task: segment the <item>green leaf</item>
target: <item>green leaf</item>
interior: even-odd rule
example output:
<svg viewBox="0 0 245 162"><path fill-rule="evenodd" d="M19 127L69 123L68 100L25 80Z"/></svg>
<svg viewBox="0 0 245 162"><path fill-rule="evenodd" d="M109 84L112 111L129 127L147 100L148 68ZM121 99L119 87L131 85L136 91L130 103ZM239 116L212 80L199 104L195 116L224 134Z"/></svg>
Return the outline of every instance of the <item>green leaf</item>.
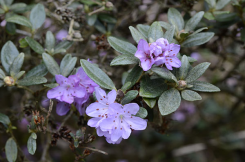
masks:
<svg viewBox="0 0 245 162"><path fill-rule="evenodd" d="M165 84L164 79L161 78L157 79L150 79L150 77L145 75L141 80L140 84L140 88L139 95L143 97L150 98L155 98L159 96L167 89L167 85Z"/></svg>
<svg viewBox="0 0 245 162"><path fill-rule="evenodd" d="M7 22L10 22L25 26L31 28L32 28L32 24L31 23L26 17L17 15L14 15L6 19Z"/></svg>
<svg viewBox="0 0 245 162"><path fill-rule="evenodd" d="M40 63L42 64L38 65L29 71L28 72L25 76L25 78L27 78L35 76L45 76L48 72L48 71L44 63Z"/></svg>
<svg viewBox="0 0 245 162"><path fill-rule="evenodd" d="M0 14L4 14L6 12L4 10L0 8Z"/></svg>
<svg viewBox="0 0 245 162"><path fill-rule="evenodd" d="M22 38L20 39L19 40L20 48L25 48L29 46L25 39L26 38Z"/></svg>
<svg viewBox="0 0 245 162"><path fill-rule="evenodd" d="M0 79L4 79L6 75L5 75L4 71L0 68Z"/></svg>
<svg viewBox="0 0 245 162"><path fill-rule="evenodd" d="M204 28L201 28L197 30L188 36L191 37L189 36L193 36L198 33L199 33L204 30L209 29L206 27L202 27Z"/></svg>
<svg viewBox="0 0 245 162"><path fill-rule="evenodd" d="M204 0L208 3L209 7L210 8L215 8L216 2L216 0Z"/></svg>
<svg viewBox="0 0 245 162"><path fill-rule="evenodd" d="M155 106L156 102L156 98L143 98L144 102L151 108L153 108Z"/></svg>
<svg viewBox="0 0 245 162"><path fill-rule="evenodd" d="M146 41L148 41L146 39L138 30L131 26L129 26L130 31L133 38L137 44L139 43L140 39L142 39Z"/></svg>
<svg viewBox="0 0 245 162"><path fill-rule="evenodd" d="M54 52L53 54L62 53L62 52L66 52L66 50L70 48L72 46L73 42L71 41L63 41L61 42L55 47Z"/></svg>
<svg viewBox="0 0 245 162"><path fill-rule="evenodd" d="M175 27L173 24L170 29L166 31L165 35L164 33L164 38L168 40L168 42L172 42L174 35L175 31Z"/></svg>
<svg viewBox="0 0 245 162"><path fill-rule="evenodd" d="M36 150L36 144L37 146L36 141L36 136L37 138L36 133L32 133L28 139L27 145L28 151L31 155L34 155Z"/></svg>
<svg viewBox="0 0 245 162"><path fill-rule="evenodd" d="M149 31L148 32L148 37L149 41L150 39L154 39L152 40L155 41L160 38L163 38L163 32L161 27L159 23L158 22L154 22L150 27Z"/></svg>
<svg viewBox="0 0 245 162"><path fill-rule="evenodd" d="M22 79L17 81L17 84L21 86L28 86L42 84L47 82L47 79L45 77L37 76L31 76L33 77L24 78Z"/></svg>
<svg viewBox="0 0 245 162"><path fill-rule="evenodd" d="M161 115L167 115L177 110L180 105L181 101L181 99L179 91L174 88L172 88L168 90L163 92L161 96L160 96L158 101L158 105Z"/></svg>
<svg viewBox="0 0 245 162"><path fill-rule="evenodd" d="M45 9L43 5L42 4L38 4L31 10L30 17L30 22L31 22L34 29L37 29L41 27L44 22L46 18Z"/></svg>
<svg viewBox="0 0 245 162"><path fill-rule="evenodd" d="M49 84L44 84L45 87L54 88L60 85L57 83L51 83Z"/></svg>
<svg viewBox="0 0 245 162"><path fill-rule="evenodd" d="M244 43L245 41L245 28L241 29L241 39Z"/></svg>
<svg viewBox="0 0 245 162"><path fill-rule="evenodd" d="M1 61L2 65L7 73L11 72L10 71L10 67L12 63L13 63L15 58L19 55L19 53L17 49L14 44L10 41L6 42L2 48L1 53Z"/></svg>
<svg viewBox="0 0 245 162"><path fill-rule="evenodd" d="M17 73L14 77L16 80L17 78L17 80L25 74L25 71L21 71Z"/></svg>
<svg viewBox="0 0 245 162"><path fill-rule="evenodd" d="M13 77L19 72L23 64L24 60L24 53L20 53L14 60L10 67L10 75Z"/></svg>
<svg viewBox="0 0 245 162"><path fill-rule="evenodd" d="M95 65L86 60L82 59L81 58L80 62L83 69L90 78L96 83L102 87L108 89L113 90L111 89L116 89L114 84L110 78L106 75L104 71L103 71Z"/></svg>
<svg viewBox="0 0 245 162"><path fill-rule="evenodd" d="M192 101L201 100L202 98L199 94L191 90L184 90L180 92L182 93L181 94L182 98L186 100L187 101Z"/></svg>
<svg viewBox="0 0 245 162"><path fill-rule="evenodd" d="M184 41L181 45L181 46L186 47L191 47L204 44L205 43L209 41L214 35L214 33L212 32L202 32L204 33L199 33L188 37L187 40Z"/></svg>
<svg viewBox="0 0 245 162"><path fill-rule="evenodd" d="M0 113L0 122L6 125L9 125L10 124L10 120L8 116L4 114Z"/></svg>
<svg viewBox="0 0 245 162"><path fill-rule="evenodd" d="M92 5L96 5L97 3L93 1L89 0L80 0L81 2L82 3L86 5L90 5L88 6Z"/></svg>
<svg viewBox="0 0 245 162"><path fill-rule="evenodd" d="M164 68L157 67L153 67L155 68L151 68L151 70L161 77L165 79L170 81L174 81L177 82L177 80L175 76L167 69L163 67Z"/></svg>
<svg viewBox="0 0 245 162"><path fill-rule="evenodd" d="M215 10L219 10L225 7L230 1L231 0L218 0L218 1L215 8L217 9Z"/></svg>
<svg viewBox="0 0 245 162"><path fill-rule="evenodd" d="M185 80L186 81L189 83L194 81L198 79L206 70L209 66L210 64L211 63L205 62L200 64L199 64L190 70Z"/></svg>
<svg viewBox="0 0 245 162"><path fill-rule="evenodd" d="M15 0L3 0L4 4L8 6L10 6L13 2Z"/></svg>
<svg viewBox="0 0 245 162"><path fill-rule="evenodd" d="M201 20L204 14L204 13L205 12L201 11L197 13L192 17L192 18L188 20L185 26L185 32L193 31Z"/></svg>
<svg viewBox="0 0 245 162"><path fill-rule="evenodd" d="M148 113L146 109L142 107L141 106L139 110L135 116L142 118L143 118L147 117Z"/></svg>
<svg viewBox="0 0 245 162"><path fill-rule="evenodd" d="M178 71L178 78L181 80L185 80L186 77L188 73L190 65L188 59L186 55L184 55L181 60L181 66Z"/></svg>
<svg viewBox="0 0 245 162"><path fill-rule="evenodd" d="M213 14L209 12L205 12L204 17L209 20L214 20L215 18Z"/></svg>
<svg viewBox="0 0 245 162"><path fill-rule="evenodd" d="M219 92L220 90L220 89L212 84L206 82L200 81L194 81L188 84L192 85L191 89L190 87L189 89L197 91L206 92Z"/></svg>
<svg viewBox="0 0 245 162"><path fill-rule="evenodd" d="M88 16L87 21L88 25L93 26L95 23L97 19L97 15L96 14L92 14L94 15Z"/></svg>
<svg viewBox="0 0 245 162"><path fill-rule="evenodd" d="M32 38L30 37L26 37L25 39L26 41L29 45L36 53L41 54L45 52L42 46L36 41Z"/></svg>
<svg viewBox="0 0 245 162"><path fill-rule="evenodd" d="M17 34L16 33L16 25L14 23L8 22L7 23L5 27L6 32L11 35Z"/></svg>
<svg viewBox="0 0 245 162"><path fill-rule="evenodd" d="M111 63L110 62L110 66L120 65L124 65L135 64L139 62L139 59L133 55L131 54L122 54L124 55L120 55L113 59Z"/></svg>
<svg viewBox="0 0 245 162"><path fill-rule="evenodd" d="M122 86L121 90L125 93L127 89L128 90L130 88L131 84L131 82L127 82Z"/></svg>
<svg viewBox="0 0 245 162"><path fill-rule="evenodd" d="M189 62L189 63L193 63L193 62L197 61L197 60L191 57L187 57Z"/></svg>
<svg viewBox="0 0 245 162"><path fill-rule="evenodd" d="M52 56L49 55L45 53L43 53L42 56L44 63L50 73L55 76L56 75L60 74L60 69L57 63Z"/></svg>
<svg viewBox="0 0 245 162"><path fill-rule="evenodd" d="M150 26L149 25L145 25L139 24L136 26L140 33L146 38L148 38L148 32L150 28Z"/></svg>
<svg viewBox="0 0 245 162"><path fill-rule="evenodd" d="M125 54L132 54L134 55L136 53L137 49L134 45L128 42L121 40L117 38L113 37L109 36L111 37L108 37L108 41L111 46L117 51L120 53Z"/></svg>
<svg viewBox="0 0 245 162"><path fill-rule="evenodd" d="M215 15L215 19L220 22L225 22L235 20L237 17L237 13L228 13L220 14L216 14L217 10L214 14Z"/></svg>
<svg viewBox="0 0 245 162"><path fill-rule="evenodd" d="M52 51L50 50L54 49L55 43L55 38L52 32L50 31L49 30L46 34L45 48L49 51Z"/></svg>
<svg viewBox="0 0 245 162"><path fill-rule="evenodd" d="M109 15L105 14L99 14L99 16L98 16L100 20L108 23L113 23L113 24L117 23L117 19L114 18Z"/></svg>
<svg viewBox="0 0 245 162"><path fill-rule="evenodd" d="M134 67L130 72L127 77L125 81L125 83L129 82L131 83L129 87L128 88L128 89L134 86L135 84L140 78L143 72L142 68L138 65L135 65Z"/></svg>
<svg viewBox="0 0 245 162"><path fill-rule="evenodd" d="M10 10L15 11L17 11L18 12L21 8L25 8L26 6L26 4L24 3L16 3L10 6Z"/></svg>
<svg viewBox="0 0 245 162"><path fill-rule="evenodd" d="M166 22L162 21L157 22L159 23L161 27L162 27L166 30L169 30L171 27L171 25Z"/></svg>
<svg viewBox="0 0 245 162"><path fill-rule="evenodd" d="M98 20L97 19L94 25L95 28L100 32L104 34L106 33L106 29L104 25Z"/></svg>
<svg viewBox="0 0 245 162"><path fill-rule="evenodd" d="M5 147L5 151L8 162L15 162L17 158L18 151L17 150L17 145L13 138L9 138L6 143Z"/></svg>
<svg viewBox="0 0 245 162"><path fill-rule="evenodd" d="M168 11L168 18L169 22L173 25L176 25L177 30L180 31L184 28L184 22L183 18L178 10L174 8L170 8Z"/></svg>
<svg viewBox="0 0 245 162"><path fill-rule="evenodd" d="M129 103L137 97L138 93L138 91L136 90L132 90L128 91L124 97L121 102L123 106L124 105Z"/></svg>
<svg viewBox="0 0 245 162"><path fill-rule="evenodd" d="M64 58L62 60L60 64L60 68L61 74L62 75L66 77L71 73L75 66L77 61L77 58L76 57L72 57L71 54L66 54Z"/></svg>

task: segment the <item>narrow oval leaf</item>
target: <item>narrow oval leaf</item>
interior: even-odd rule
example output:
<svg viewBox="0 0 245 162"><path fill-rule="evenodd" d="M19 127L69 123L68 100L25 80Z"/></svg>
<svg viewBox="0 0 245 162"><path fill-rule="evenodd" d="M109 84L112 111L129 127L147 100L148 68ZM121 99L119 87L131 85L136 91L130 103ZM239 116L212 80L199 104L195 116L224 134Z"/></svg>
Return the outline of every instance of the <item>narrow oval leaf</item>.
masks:
<svg viewBox="0 0 245 162"><path fill-rule="evenodd" d="M45 48L49 51L52 51L50 50L54 49L55 43L55 38L52 32L50 31L49 30L46 34Z"/></svg>
<svg viewBox="0 0 245 162"><path fill-rule="evenodd" d="M155 41L160 38L163 38L163 33L162 28L158 22L154 22L150 27L149 31L148 32L148 37L149 41L151 38L154 42Z"/></svg>
<svg viewBox="0 0 245 162"><path fill-rule="evenodd" d="M136 26L140 33L146 38L148 38L148 32L150 28L150 26L149 25L145 25L139 24Z"/></svg>
<svg viewBox="0 0 245 162"><path fill-rule="evenodd" d="M87 21L88 25L93 26L95 23L97 19L97 15L96 14L92 14L94 15L88 16Z"/></svg>
<svg viewBox="0 0 245 162"><path fill-rule="evenodd" d="M34 155L36 150L36 139L32 137L34 135L31 135L36 133L32 133L28 139L27 145L28 151L31 155Z"/></svg>
<svg viewBox="0 0 245 162"><path fill-rule="evenodd" d="M157 79L150 79L150 76L146 76L146 75L141 79L140 86L140 90L139 95L143 97L150 98L155 98L159 96L163 93L163 91L167 90L167 85L165 84L164 79L161 78Z"/></svg>
<svg viewBox="0 0 245 162"><path fill-rule="evenodd" d="M17 145L13 138L9 138L6 143L5 147L5 151L7 159L9 162L15 162L17 158L17 152L18 154L17 149Z"/></svg>
<svg viewBox="0 0 245 162"><path fill-rule="evenodd" d="M187 37L187 40L184 41L181 45L181 46L186 47L191 47L203 44L209 41L214 35L214 33L212 32L204 32L202 33L198 33L194 35Z"/></svg>
<svg viewBox="0 0 245 162"><path fill-rule="evenodd" d="M42 4L38 4L31 10L30 17L30 22L31 22L34 29L37 29L41 27L44 22L46 18L45 9L43 5Z"/></svg>
<svg viewBox="0 0 245 162"><path fill-rule="evenodd" d="M146 109L142 107L141 106L139 110L135 116L142 118L143 118L147 117L148 113Z"/></svg>
<svg viewBox="0 0 245 162"><path fill-rule="evenodd" d="M17 73L14 77L16 80L17 78L17 80L25 74L25 71L21 71Z"/></svg>
<svg viewBox="0 0 245 162"><path fill-rule="evenodd" d="M25 78L31 77L34 76L45 76L48 72L48 71L44 63L41 64L35 67L29 71L28 72L25 76Z"/></svg>
<svg viewBox="0 0 245 162"><path fill-rule="evenodd" d="M187 101L192 101L201 100L202 98L199 94L191 90L184 90L180 92L182 93L181 94L182 98L186 100Z"/></svg>
<svg viewBox="0 0 245 162"><path fill-rule="evenodd" d="M73 45L73 42L71 41L66 41L68 40L60 42L56 47L55 46L54 53L52 54L62 53L66 51L68 49Z"/></svg>
<svg viewBox="0 0 245 162"><path fill-rule="evenodd" d="M206 62L199 64L190 70L185 80L189 83L196 80L205 72L208 67L209 67L210 63Z"/></svg>
<svg viewBox="0 0 245 162"><path fill-rule="evenodd" d="M125 93L127 89L128 90L130 88L131 84L131 82L127 82L122 86L121 90Z"/></svg>
<svg viewBox="0 0 245 162"><path fill-rule="evenodd" d="M159 23L161 27L162 27L166 30L169 30L171 27L171 25L166 22L162 21L157 22Z"/></svg>
<svg viewBox="0 0 245 162"><path fill-rule="evenodd" d="M216 0L205 0L208 4L210 9L215 7L216 3Z"/></svg>
<svg viewBox="0 0 245 162"><path fill-rule="evenodd" d="M185 32L193 31L201 20L204 14L204 13L205 12L201 11L197 13L192 17L192 18L188 20L185 26Z"/></svg>
<svg viewBox="0 0 245 162"><path fill-rule="evenodd" d="M218 10L219 10L225 7L231 0L218 0L218 1L215 7L217 11Z"/></svg>
<svg viewBox="0 0 245 162"><path fill-rule="evenodd" d="M48 70L51 74L55 76L56 75L60 74L60 69L57 63L52 56L49 55L45 53L43 53L42 56L44 63L46 66Z"/></svg>
<svg viewBox="0 0 245 162"><path fill-rule="evenodd" d="M172 42L174 35L175 31L175 27L173 24L170 29L166 31L165 35L164 33L164 38L168 40L168 42Z"/></svg>
<svg viewBox="0 0 245 162"><path fill-rule="evenodd" d="M20 8L22 8L26 7L26 4L24 3L16 3L10 6L10 10L15 11L19 11Z"/></svg>
<svg viewBox="0 0 245 162"><path fill-rule="evenodd" d="M26 37L25 39L26 41L29 45L36 53L40 54L44 53L44 49L43 48L37 41L30 37Z"/></svg>
<svg viewBox="0 0 245 162"><path fill-rule="evenodd" d="M179 91L174 88L172 88L168 90L163 92L161 96L160 96L158 101L158 105L161 115L167 115L177 110L180 105L181 101L181 99Z"/></svg>
<svg viewBox="0 0 245 162"><path fill-rule="evenodd" d="M177 30L180 31L184 28L184 22L183 18L178 10L174 8L170 8L168 11L168 18L169 22L173 25L176 25Z"/></svg>
<svg viewBox="0 0 245 162"><path fill-rule="evenodd" d="M86 60L82 59L81 58L80 62L83 69L90 78L96 83L102 87L108 89L116 89L114 84L110 78L106 75L104 71L103 71L95 65Z"/></svg>
<svg viewBox="0 0 245 162"><path fill-rule="evenodd" d="M32 24L31 23L26 17L17 15L14 15L6 19L7 22L10 22L25 26L31 28L32 28Z"/></svg>
<svg viewBox="0 0 245 162"><path fill-rule="evenodd" d="M121 102L123 106L124 105L129 103L137 97L138 93L138 91L136 90L132 90L128 91L124 97Z"/></svg>
<svg viewBox="0 0 245 162"><path fill-rule="evenodd" d="M189 88L189 89L197 91L206 92L219 92L220 90L220 89L212 84L206 82L200 81L194 81L189 84L193 86L194 87Z"/></svg>
<svg viewBox="0 0 245 162"><path fill-rule="evenodd" d="M142 68L138 65L135 65L134 67L130 72L127 77L125 81L125 83L129 82L131 83L129 87L128 88L128 89L134 86L135 84L140 78L143 72Z"/></svg>
<svg viewBox="0 0 245 162"><path fill-rule="evenodd" d="M114 25L117 21L117 19L116 19L111 16L107 14L99 14L99 18L100 20L108 23L113 23Z"/></svg>
<svg viewBox="0 0 245 162"><path fill-rule="evenodd" d="M46 81L48 80L44 77L38 76L31 76L33 77L24 78L20 80L17 81L17 84L21 86L27 86L36 85L44 83L48 82Z"/></svg>
<svg viewBox="0 0 245 162"><path fill-rule="evenodd" d="M163 67L164 68L157 67L153 67L155 68L150 69L161 77L165 79L170 81L174 81L177 82L177 80L175 76L167 69Z"/></svg>
<svg viewBox="0 0 245 162"><path fill-rule="evenodd" d="M0 69L0 79L4 79L6 75L5 74L1 68Z"/></svg>
<svg viewBox="0 0 245 162"><path fill-rule="evenodd" d="M65 76L65 77L69 75L71 73L75 66L77 61L77 58L75 57L72 58L71 54L66 54L64 58L62 60L60 66L61 75Z"/></svg>
<svg viewBox="0 0 245 162"><path fill-rule="evenodd" d="M130 43L119 39L114 37L108 37L108 41L109 43L114 49L120 53L125 54L132 54L134 55L136 53L137 49L134 45Z"/></svg>
<svg viewBox="0 0 245 162"><path fill-rule="evenodd" d="M45 87L54 88L60 85L57 83L51 83L49 84L44 84Z"/></svg>
<svg viewBox="0 0 245 162"><path fill-rule="evenodd" d="M191 37L189 36L193 36L198 33L199 33L204 30L209 29L206 27L202 27L204 28L201 28L197 30L188 36Z"/></svg>
<svg viewBox="0 0 245 162"><path fill-rule="evenodd" d="M156 98L143 98L144 102L151 108L153 108L156 104Z"/></svg>
<svg viewBox="0 0 245 162"><path fill-rule="evenodd" d="M120 55L113 59L110 65L111 66L120 65L124 65L135 64L139 62L139 59L133 55L131 54L122 54L124 55Z"/></svg>
<svg viewBox="0 0 245 162"><path fill-rule="evenodd" d="M15 0L2 0L5 5L10 6L13 2Z"/></svg>
<svg viewBox="0 0 245 162"><path fill-rule="evenodd" d="M184 55L181 60L181 66L178 71L178 76L179 80L185 80L186 77L188 73L190 64L189 63L188 59L186 55Z"/></svg>
<svg viewBox="0 0 245 162"><path fill-rule="evenodd" d="M94 25L95 28L100 32L104 34L107 32L105 26L98 20L97 19Z"/></svg>
<svg viewBox="0 0 245 162"><path fill-rule="evenodd" d="M17 49L14 44L10 41L7 42L7 44L6 42L2 48L1 53L1 62L6 72L9 73L10 71L10 67L12 63L13 63L15 58L19 55L19 53Z"/></svg>
<svg viewBox="0 0 245 162"><path fill-rule="evenodd" d="M23 64L24 60L24 53L20 53L14 60L14 61L10 67L10 75L13 77L15 77L16 74L18 74Z"/></svg>
<svg viewBox="0 0 245 162"><path fill-rule="evenodd" d="M0 80L0 86L1 88L4 84L4 81L2 80Z"/></svg>
<svg viewBox="0 0 245 162"><path fill-rule="evenodd" d="M132 36L136 43L138 44L139 40L142 39L146 40L147 41L145 37L136 29L134 27L130 26L129 28Z"/></svg>
<svg viewBox="0 0 245 162"><path fill-rule="evenodd" d="M8 116L4 114L0 113L0 122L6 125L9 125L10 124L10 120Z"/></svg>

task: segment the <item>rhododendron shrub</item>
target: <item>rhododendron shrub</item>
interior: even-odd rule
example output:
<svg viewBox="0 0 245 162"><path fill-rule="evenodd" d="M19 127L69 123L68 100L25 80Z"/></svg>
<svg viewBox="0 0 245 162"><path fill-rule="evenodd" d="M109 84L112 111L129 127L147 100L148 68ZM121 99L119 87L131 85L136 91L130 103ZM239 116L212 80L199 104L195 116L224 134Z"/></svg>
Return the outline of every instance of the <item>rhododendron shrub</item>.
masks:
<svg viewBox="0 0 245 162"><path fill-rule="evenodd" d="M209 122L220 123L213 118L229 113L219 110L214 110L218 107L215 98L208 100L212 94L198 92L219 92L221 87L233 96L238 98L236 104L231 107L231 114L235 114L236 107L243 101L242 89L236 87L245 84L231 79L245 77L240 75L244 54L236 53L238 48L244 47L245 35L244 22L244 1L235 1L231 4L229 0L209 0L198 2L199 6L193 9L194 1L167 1L163 2L157 1L121 1L93 0L37 1L24 2L11 0L0 0L1 32L0 93L3 105L0 109L0 133L3 133L4 146L2 150L0 161L62 161L62 154L57 152L71 150L70 154L74 155L73 160L82 161L91 154L96 157L97 153L107 154L107 149L120 147L137 139L134 145L149 144L147 140L157 139L148 134L149 129L164 134L169 126L169 118L181 123L187 122L192 115L191 126L182 128L204 129L210 125L205 123L207 114L202 114L202 107L211 107L210 113L216 113ZM179 150L168 150L174 147L160 146L168 151L161 151L176 157L189 153L184 153ZM233 8L234 14L224 10L227 5ZM227 63L225 59L238 60L237 64ZM133 11L124 15L122 8ZM107 144L105 149L100 150L100 144ZM220 75L226 68L230 70L224 74ZM226 41L225 35L234 41ZM20 130L21 134L19 138L16 132ZM237 89L239 93L233 92L232 88ZM63 146L61 140L69 144ZM153 161L164 161L155 158ZM211 143L219 143L211 139ZM152 18L148 13L154 13ZM211 57L217 51L217 56ZM193 58L193 53L199 56ZM236 77L231 76L236 71ZM64 161L73 161L68 158ZM188 140L194 140L191 136ZM3 102L14 102L7 104ZM202 149L207 148L202 145Z"/></svg>

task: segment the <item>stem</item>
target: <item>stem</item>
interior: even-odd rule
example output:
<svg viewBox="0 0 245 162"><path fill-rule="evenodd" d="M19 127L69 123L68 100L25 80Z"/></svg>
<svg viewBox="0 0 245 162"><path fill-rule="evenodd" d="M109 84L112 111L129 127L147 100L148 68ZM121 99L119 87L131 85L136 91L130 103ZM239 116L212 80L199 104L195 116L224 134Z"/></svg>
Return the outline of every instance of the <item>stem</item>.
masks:
<svg viewBox="0 0 245 162"><path fill-rule="evenodd" d="M101 150L88 147L82 147L93 151L94 151L107 155L108 155L108 153Z"/></svg>
<svg viewBox="0 0 245 162"><path fill-rule="evenodd" d="M50 136L51 136L49 132L47 134L47 141L45 146L43 150L42 157L41 155L41 160L39 161L43 162L41 161L46 162L47 161L46 158L48 150L50 146L51 140Z"/></svg>
<svg viewBox="0 0 245 162"><path fill-rule="evenodd" d="M96 13L101 12L106 8L104 6L92 12L88 13L89 16L91 16L91 15Z"/></svg>
<svg viewBox="0 0 245 162"><path fill-rule="evenodd" d="M24 89L28 91L33 95L34 95L34 92L30 89L24 86L19 86L19 85L16 87Z"/></svg>
<svg viewBox="0 0 245 162"><path fill-rule="evenodd" d="M61 124L58 130L59 131L64 125L71 116L72 116L73 112L72 109L67 117L66 115L66 117L62 123Z"/></svg>

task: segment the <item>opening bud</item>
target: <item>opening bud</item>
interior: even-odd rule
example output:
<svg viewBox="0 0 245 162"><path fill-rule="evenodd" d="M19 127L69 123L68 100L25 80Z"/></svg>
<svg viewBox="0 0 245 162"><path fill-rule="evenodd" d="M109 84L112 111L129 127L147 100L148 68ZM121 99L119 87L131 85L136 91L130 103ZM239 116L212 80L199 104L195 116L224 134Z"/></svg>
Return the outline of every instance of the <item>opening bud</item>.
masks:
<svg viewBox="0 0 245 162"><path fill-rule="evenodd" d="M8 86L14 86L15 85L15 81L12 77L8 76L7 75L4 79L4 83Z"/></svg>
<svg viewBox="0 0 245 162"><path fill-rule="evenodd" d="M178 83L178 87L177 88L178 90L182 90L186 88L187 86L187 85L186 81L183 80L179 80Z"/></svg>

